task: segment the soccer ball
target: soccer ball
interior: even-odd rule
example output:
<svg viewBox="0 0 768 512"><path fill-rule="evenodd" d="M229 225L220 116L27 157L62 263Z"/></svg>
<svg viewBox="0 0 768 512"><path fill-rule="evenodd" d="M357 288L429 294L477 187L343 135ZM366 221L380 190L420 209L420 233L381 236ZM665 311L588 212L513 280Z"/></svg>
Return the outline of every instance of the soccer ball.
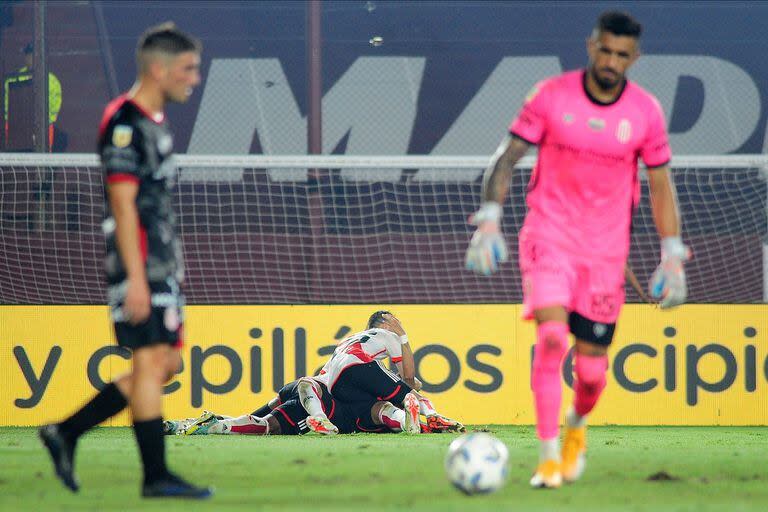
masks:
<svg viewBox="0 0 768 512"><path fill-rule="evenodd" d="M494 492L501 488L505 483L508 473L508 450L504 443L493 436L485 433L470 433L455 439L450 445L445 460L445 469L450 482L458 489L468 495Z"/></svg>

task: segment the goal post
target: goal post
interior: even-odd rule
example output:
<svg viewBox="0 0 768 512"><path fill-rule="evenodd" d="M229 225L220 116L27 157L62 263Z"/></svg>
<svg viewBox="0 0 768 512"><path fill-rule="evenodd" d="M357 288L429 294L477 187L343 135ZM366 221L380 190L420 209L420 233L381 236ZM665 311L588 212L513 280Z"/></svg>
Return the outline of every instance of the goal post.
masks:
<svg viewBox="0 0 768 512"><path fill-rule="evenodd" d="M503 227L512 258L494 278L483 278L463 270L463 256L471 231L465 220L478 207L482 172L489 162L488 156L212 155L178 155L173 158L178 170L175 200L187 271L185 288L190 304L462 303L521 302L516 236L525 214L525 189L535 157L524 158L515 174L505 208ZM105 302L102 275L104 191L96 154L21 154L0 154L0 304L100 304ZM768 302L768 155L676 156L671 163L683 219L683 237L693 248L694 258L688 266L691 302L730 303ZM640 172L644 196L634 216L630 265L644 284L658 262L659 243L653 223L644 172ZM640 299L628 288L628 301Z"/></svg>

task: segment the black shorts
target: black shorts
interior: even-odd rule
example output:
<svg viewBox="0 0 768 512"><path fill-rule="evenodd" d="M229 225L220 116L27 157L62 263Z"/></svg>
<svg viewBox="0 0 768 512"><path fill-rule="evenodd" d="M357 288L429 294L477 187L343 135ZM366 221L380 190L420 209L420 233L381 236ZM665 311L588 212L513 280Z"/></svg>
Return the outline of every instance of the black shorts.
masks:
<svg viewBox="0 0 768 512"><path fill-rule="evenodd" d="M413 389L396 375L387 369L378 361L350 366L344 369L337 378L331 389L331 393L336 400L346 402L352 402L389 401L398 406L402 403L406 394Z"/></svg>
<svg viewBox="0 0 768 512"><path fill-rule="evenodd" d="M134 349L163 342L179 349L183 344L183 311L184 299L175 280L161 283L150 283L151 301L151 309L149 317L143 324L133 325L124 320L122 309L124 294L120 295L120 285L110 288L110 310L116 338L119 346Z"/></svg>
<svg viewBox="0 0 768 512"><path fill-rule="evenodd" d="M306 419L308 415L306 411L300 403L298 399L293 399L281 404L269 414L275 418L280 425L281 435L300 435L305 434L310 431L306 425Z"/></svg>
<svg viewBox="0 0 768 512"><path fill-rule="evenodd" d="M575 338L601 346L606 347L611 345L616 326L616 323L606 324L600 323L585 317L577 312L571 312L569 316L569 329Z"/></svg>
<svg viewBox="0 0 768 512"><path fill-rule="evenodd" d="M371 409L379 400L370 400L363 402L352 402L354 403L336 401L335 417L331 420L343 434L358 432L378 433L391 432L385 425L376 425L371 418Z"/></svg>

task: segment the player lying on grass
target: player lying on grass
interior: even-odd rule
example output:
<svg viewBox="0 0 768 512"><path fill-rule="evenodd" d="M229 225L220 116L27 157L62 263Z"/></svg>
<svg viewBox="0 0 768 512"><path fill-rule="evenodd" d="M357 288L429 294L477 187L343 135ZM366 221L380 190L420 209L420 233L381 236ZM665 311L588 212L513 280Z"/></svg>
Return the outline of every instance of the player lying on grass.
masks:
<svg viewBox="0 0 768 512"><path fill-rule="evenodd" d="M225 416L206 411L200 417L183 420L170 420L165 422L165 434L170 435L176 434L195 435L219 434L272 435L299 435L312 431L326 435L343 434L357 432L402 432L405 428L405 412L385 401L346 403L334 400L321 378L305 377L288 384L281 389L277 397L252 413L236 417ZM422 433L461 432L465 430L462 424L435 413L419 426ZM311 417L302 405L301 396L308 393L316 394L321 403L322 418ZM430 401L422 396L422 400Z"/></svg>
<svg viewBox="0 0 768 512"><path fill-rule="evenodd" d="M429 400L420 395L417 390L422 386L415 376L415 361L405 332L399 320L388 311L377 311L369 317L366 330L352 335L339 343L331 357L320 371L320 377L326 381L328 390L337 401L350 403L365 402L370 400L391 402L405 411L405 431L411 433L421 432L419 416L424 415L431 430L456 427L456 423L438 414ZM309 389L299 387L302 403L312 417L321 417L321 411L316 394L308 393ZM396 366L399 375L388 370L381 361L387 358Z"/></svg>
<svg viewBox="0 0 768 512"><path fill-rule="evenodd" d="M382 424L395 431L403 430L412 433L421 433L419 415L424 414L428 431L459 431L464 428L461 424L438 414L429 400L413 389L422 387L415 377L415 364L405 332L396 317L385 311L377 311L369 318L366 330L351 336L342 341L317 377L305 377L284 387L276 398L249 415L224 420L233 424L214 428L218 430L233 426L238 430L242 427L249 428L255 421L262 425L258 430L263 430L263 419L271 415L275 419L274 410L282 415L288 410L294 411L299 420L305 420L308 430L332 435L340 431L328 411L335 411L334 404L342 403L340 421L364 418L356 424L363 426L363 431L373 431ZM380 360L390 356L404 380L382 366ZM389 400L402 395L403 410L394 407ZM365 418L372 412L373 428L365 427ZM297 401L303 410L294 410L294 405L282 407L293 400ZM346 400L329 390L335 384ZM359 431L348 424L342 431L350 432ZM170 422L167 430L178 430ZM386 405L376 405L379 401Z"/></svg>

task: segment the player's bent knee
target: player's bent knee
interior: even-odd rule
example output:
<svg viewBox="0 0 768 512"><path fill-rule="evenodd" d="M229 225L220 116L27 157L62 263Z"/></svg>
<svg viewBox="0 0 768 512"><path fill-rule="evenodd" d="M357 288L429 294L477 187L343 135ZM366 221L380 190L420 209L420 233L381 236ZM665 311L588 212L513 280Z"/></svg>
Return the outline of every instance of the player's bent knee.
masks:
<svg viewBox="0 0 768 512"><path fill-rule="evenodd" d="M558 371L560 363L568 348L568 327L565 323L559 322L546 322L539 325L537 329L537 340L534 357L534 368L541 370L550 370Z"/></svg>
<svg viewBox="0 0 768 512"><path fill-rule="evenodd" d="M608 359L606 355L596 356L590 356L578 353L575 356L574 368L577 380L583 384L589 386L599 386L604 385L606 378L606 373L608 366Z"/></svg>

